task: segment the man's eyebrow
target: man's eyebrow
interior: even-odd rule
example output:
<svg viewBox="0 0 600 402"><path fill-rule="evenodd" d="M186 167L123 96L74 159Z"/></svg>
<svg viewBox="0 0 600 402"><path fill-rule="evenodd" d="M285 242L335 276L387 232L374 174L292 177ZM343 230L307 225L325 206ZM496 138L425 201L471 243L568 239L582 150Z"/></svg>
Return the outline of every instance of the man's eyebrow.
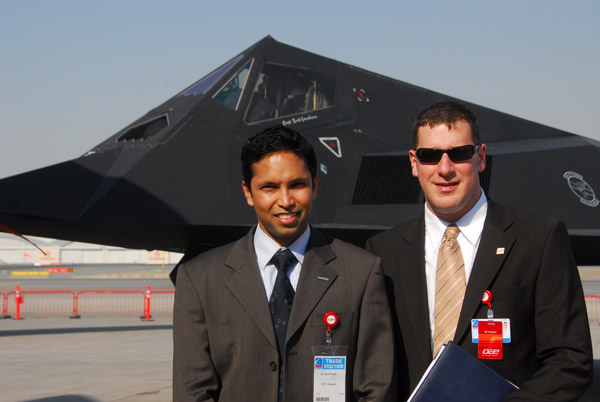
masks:
<svg viewBox="0 0 600 402"><path fill-rule="evenodd" d="M299 176L295 178L289 180L285 180L285 183L286 182L291 183L306 182L311 180L310 174L309 176ZM263 180L264 181L257 180L253 182L257 185L278 185L284 181Z"/></svg>
<svg viewBox="0 0 600 402"><path fill-rule="evenodd" d="M274 185L278 184L278 183L274 181L270 181L270 180L268 181L257 181L256 184L259 185Z"/></svg>

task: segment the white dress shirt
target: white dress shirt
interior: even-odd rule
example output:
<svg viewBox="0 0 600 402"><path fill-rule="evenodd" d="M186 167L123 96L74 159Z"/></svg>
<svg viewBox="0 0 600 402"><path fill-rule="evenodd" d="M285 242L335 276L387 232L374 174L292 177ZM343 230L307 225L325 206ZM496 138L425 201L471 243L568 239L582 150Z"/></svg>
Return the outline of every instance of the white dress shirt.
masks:
<svg viewBox="0 0 600 402"><path fill-rule="evenodd" d="M433 346L435 307L435 288L438 250L444 238L446 227L452 223L447 222L439 218L430 211L425 203L425 264L427 288L430 326L432 348ZM482 189L481 195L478 201L472 209L455 223L461 231L457 238L461 249L465 267L466 282L468 283L479 244L487 212L487 199Z"/></svg>
<svg viewBox="0 0 600 402"><path fill-rule="evenodd" d="M267 298L269 301L277 276L277 270L274 264L269 263L274 254L282 247L264 232L258 224L254 237L254 246L258 265L265 289ZM287 248L290 249L298 261L288 272L288 277L294 290L296 290L307 246L310 236L310 226L309 225L302 235Z"/></svg>

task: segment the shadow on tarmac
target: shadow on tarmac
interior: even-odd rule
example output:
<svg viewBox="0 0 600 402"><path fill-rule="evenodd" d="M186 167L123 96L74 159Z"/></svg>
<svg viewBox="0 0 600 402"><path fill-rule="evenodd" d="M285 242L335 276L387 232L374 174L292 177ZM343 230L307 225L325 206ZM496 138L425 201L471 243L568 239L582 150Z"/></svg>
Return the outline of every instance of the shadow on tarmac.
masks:
<svg viewBox="0 0 600 402"><path fill-rule="evenodd" d="M35 329L13 330L6 330L0 331L0 337L9 336L40 335L50 335L63 334L84 333L111 332L136 331L157 330L172 330L173 326L171 325L155 325L150 327L136 326L125 326L103 327L73 328L55 328Z"/></svg>
<svg viewBox="0 0 600 402"><path fill-rule="evenodd" d="M100 402L99 400L79 395L59 395L61 396L56 396L38 399L31 399L22 402Z"/></svg>

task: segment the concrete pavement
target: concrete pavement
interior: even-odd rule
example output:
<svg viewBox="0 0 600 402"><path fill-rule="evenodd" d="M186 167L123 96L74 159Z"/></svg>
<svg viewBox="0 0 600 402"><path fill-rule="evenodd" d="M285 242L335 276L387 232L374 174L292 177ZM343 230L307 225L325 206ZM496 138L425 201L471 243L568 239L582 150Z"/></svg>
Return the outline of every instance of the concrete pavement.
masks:
<svg viewBox="0 0 600 402"><path fill-rule="evenodd" d="M0 320L0 361L2 365L2 374L0 378L0 400L7 402L86 402L113 401L134 402L138 401L159 402L171 401L172 331L172 319L162 318L149 322L128 318L85 318L74 320L67 318L27 318L19 321L8 319Z"/></svg>
<svg viewBox="0 0 600 402"><path fill-rule="evenodd" d="M146 322L131 318L83 318L76 320L65 318L27 318L19 321L8 319L0 320L0 360L2 367L0 378L0 400L7 402L165 402L171 401L172 329L172 320L168 318L159 318L154 321ZM591 329L594 349L595 365L595 382L582 401L600 401L600 327L596 323Z"/></svg>

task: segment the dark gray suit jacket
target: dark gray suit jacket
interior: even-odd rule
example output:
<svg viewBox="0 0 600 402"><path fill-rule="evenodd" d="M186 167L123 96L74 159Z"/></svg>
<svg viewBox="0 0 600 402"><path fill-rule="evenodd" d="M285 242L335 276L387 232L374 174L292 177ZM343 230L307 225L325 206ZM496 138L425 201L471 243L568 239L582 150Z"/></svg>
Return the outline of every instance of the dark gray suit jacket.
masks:
<svg viewBox="0 0 600 402"><path fill-rule="evenodd" d="M207 252L180 266L177 277L174 316L174 360L173 385L174 401L278 401L278 348L264 286L260 275L253 244L253 229L248 235L236 242ZM323 322L324 314L331 311L339 315L339 327L333 329L333 344L348 345L346 384L347 400L396 401L396 387L394 371L392 320L379 259L363 250L339 240L330 238L312 229L293 304L287 332L284 362L284 401L310 401L313 397L313 358L311 346L325 344L326 327Z"/></svg>
<svg viewBox="0 0 600 402"><path fill-rule="evenodd" d="M581 283L571 250L565 226L562 223L507 209L489 200L487 216L465 296L454 341L477 358L477 344L472 343L470 326L472 318L486 318L487 307L480 303L485 290L490 290L493 296L493 310L496 318L510 318L512 342L504 345L504 360L481 360L487 365L522 389L510 395L508 400L549 401L574 401L583 393L592 381L593 360L589 327ZM375 236L368 240L366 248L382 258L382 264L396 312L398 329L397 342L400 387L404 396L413 390L432 359L425 273L424 250L425 238L424 219L422 215L417 219Z"/></svg>

